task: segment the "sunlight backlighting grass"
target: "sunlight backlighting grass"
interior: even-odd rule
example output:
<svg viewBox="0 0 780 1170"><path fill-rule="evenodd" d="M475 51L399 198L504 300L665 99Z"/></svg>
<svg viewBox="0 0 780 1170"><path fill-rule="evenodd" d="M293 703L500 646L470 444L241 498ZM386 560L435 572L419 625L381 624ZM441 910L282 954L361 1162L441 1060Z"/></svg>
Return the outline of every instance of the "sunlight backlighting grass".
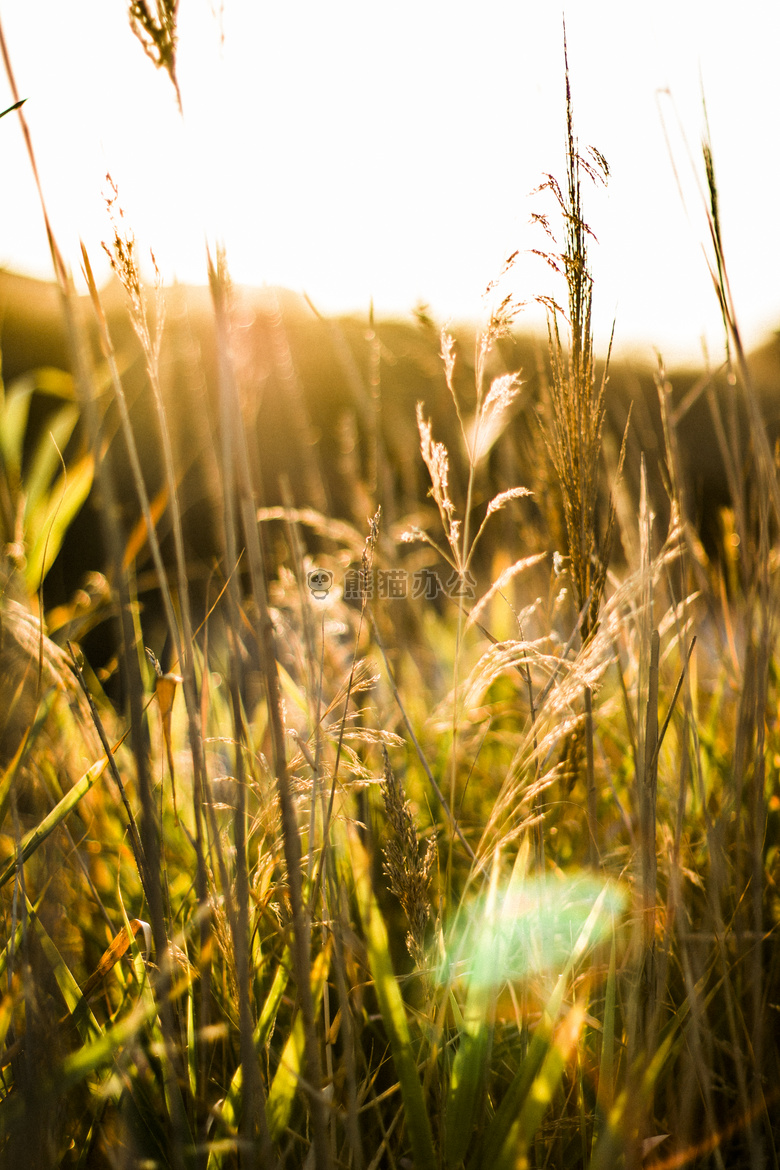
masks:
<svg viewBox="0 0 780 1170"><path fill-rule="evenodd" d="M549 349L538 378L506 367L518 307L505 299L476 339L471 369L456 335L441 333L436 376L455 425L420 403L399 452L382 381L388 353L373 319L348 373L371 397L354 401L327 453L346 475L350 505L337 516L295 501L304 470L291 466L275 507L263 500L258 421L241 365L239 300L222 253L208 258L216 358L211 464L219 489L219 551L199 576L183 526L183 464L165 372L164 289L148 301L131 236L114 224L110 248L153 403L153 440L128 398L121 337L85 262L91 320L88 328L51 234L73 370L45 383L74 392L48 416L65 450L55 461L29 413L40 371L3 389L0 494L4 542L0 656L9 660L0 778L0 1164L16 1167L414 1167L425 1170L686 1165L706 1156L717 1167L776 1165L778 796L777 545L780 517L777 470L730 299L711 151L705 152L715 288L724 314L731 402L707 384L731 494L721 546L708 556L687 506L686 475L666 372L657 373L668 525L655 518L646 455L631 476L621 425L612 477L606 475L607 368L598 371L591 332L592 292L572 96L566 72L566 187L548 178L566 242L551 260L565 286L567 309L543 292L550 314ZM113 646L110 664L92 670L78 619L91 602L84 590L56 615L64 646L47 637L42 539L64 546L94 471L107 582L97 616ZM132 5L147 50L174 80L175 5ZM518 484L516 433L523 394L537 405L534 482ZM133 506L121 508L112 432L122 436ZM317 474L316 427L299 419ZM280 310L269 335L287 342ZM333 481L319 474L323 508Z"/></svg>

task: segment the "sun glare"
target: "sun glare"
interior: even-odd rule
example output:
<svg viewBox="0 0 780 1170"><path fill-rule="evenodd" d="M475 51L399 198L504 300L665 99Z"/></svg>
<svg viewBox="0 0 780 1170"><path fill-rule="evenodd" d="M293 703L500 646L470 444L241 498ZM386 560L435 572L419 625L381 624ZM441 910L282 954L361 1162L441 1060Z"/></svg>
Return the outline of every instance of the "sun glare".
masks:
<svg viewBox="0 0 780 1170"><path fill-rule="evenodd" d="M167 280L204 283L206 241L223 240L237 281L304 289L325 312L345 310L408 314L416 302L427 302L441 319L473 317L481 312L481 293L511 251L522 250L512 289L520 299L539 290L540 269L527 253L541 242L529 224L534 190L558 155L563 132L562 35L559 11L498 0L476 7L468 3L368 7L357 3L260 6L245 1L181 7L178 71L184 110L182 121L168 79L155 71L128 30L122 6L86 0L77 19L54 0L12 7L2 18L59 243L77 270L80 237L96 257L105 226L105 174L112 173L142 248L153 247ZM650 15L603 0L596 5L571 4L566 14L571 68L581 132L607 156L613 176L603 200L590 200L596 237L597 338L605 340L616 315L618 344L656 344L671 353L695 354L704 335L717 346L718 313L701 256L703 211L687 177L685 205L678 191L663 129L671 130L678 174L691 171L681 131L696 154L703 125L701 87L707 97L735 290L748 336L755 342L780 318L780 297L764 276L780 262L780 243L758 236L778 180L775 156L762 148L762 121L778 103L773 68L763 59L776 39L780 18L756 3L740 14L740 35L751 40L750 61L737 52L726 5L655 5ZM50 275L46 242L19 131L10 117L1 127L5 182L0 262L8 268Z"/></svg>

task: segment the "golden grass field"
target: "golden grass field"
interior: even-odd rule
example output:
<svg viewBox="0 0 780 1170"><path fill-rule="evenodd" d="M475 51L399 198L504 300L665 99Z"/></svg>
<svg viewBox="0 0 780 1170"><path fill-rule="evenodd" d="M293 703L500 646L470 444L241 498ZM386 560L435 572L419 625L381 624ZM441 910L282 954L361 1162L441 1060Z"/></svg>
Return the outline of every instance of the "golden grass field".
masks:
<svg viewBox="0 0 780 1170"><path fill-rule="evenodd" d="M481 329L440 329L424 312L407 321L328 319L290 292L233 288L224 255L209 256L208 289L148 287L141 281L134 238L120 220L108 245L115 279L99 292L84 253L87 296L76 296L52 234L56 284L0 273L0 526L0 1166L355 1169L777 1167L780 854L778 343L744 353L722 248L712 156L705 146L712 275L724 318L724 352L712 369L641 369L593 351L587 198L605 160L578 150L567 78L568 130L557 180L549 178L548 256L566 290L561 306L547 299L549 336L523 336L512 300L501 302ZM175 5L131 5L148 52L175 78Z"/></svg>

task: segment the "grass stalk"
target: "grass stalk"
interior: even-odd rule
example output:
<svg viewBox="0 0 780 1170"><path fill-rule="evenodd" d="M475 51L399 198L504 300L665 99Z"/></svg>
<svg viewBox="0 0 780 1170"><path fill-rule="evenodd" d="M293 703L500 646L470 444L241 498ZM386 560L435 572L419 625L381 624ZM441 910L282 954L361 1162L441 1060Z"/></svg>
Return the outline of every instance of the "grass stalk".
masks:
<svg viewBox="0 0 780 1170"><path fill-rule="evenodd" d="M130 600L122 564L122 548L115 493L109 468L99 460L96 472L103 502L103 532L113 572L113 583L118 592L126 686L130 709L131 735L142 805L141 833L142 847L149 877L147 893L155 947L161 963L160 976L155 989L166 1053L165 1076L173 1136L172 1159L177 1170L183 1170L188 1127L177 1082L173 1019L168 996L170 977L166 960L168 943L163 911L163 898L160 877L160 849L148 767L148 736L142 700L143 690L137 657L132 650L135 643ZM36 180L55 272L60 293L72 363L93 450L100 450L99 433L87 351L77 319L72 284L51 227L40 182L31 138L23 113L19 111L30 162ZM12 92L18 102L18 93L3 31L0 23L0 47Z"/></svg>
<svg viewBox="0 0 780 1170"><path fill-rule="evenodd" d="M656 939L657 862L656 828L657 806L657 767L660 634L657 629L652 629L645 722L643 772L637 777L640 796L640 828L642 915L642 952L641 967L643 1022L642 1028L643 1046L647 1052L651 1049L657 1003L655 943Z"/></svg>
<svg viewBox="0 0 780 1170"><path fill-rule="evenodd" d="M594 759L594 730L593 723L592 688L587 685L584 690L585 716L587 796L587 815L589 846L588 852L590 868L597 869L600 862L598 842L599 838L598 823L598 797L596 783Z"/></svg>
<svg viewBox="0 0 780 1170"><path fill-rule="evenodd" d="M268 607L266 579L259 537L246 437L241 427L236 390L230 367L229 324L224 265L219 259L215 265L209 257L209 273L220 351L222 421L224 429L226 495L234 485L239 500L239 514L245 540L252 587L259 623L258 638L262 659L273 760L281 817L284 849L293 923L293 959L305 1041L307 1093L312 1122L317 1170L327 1170L331 1162L325 1109L321 1093L322 1075L309 976L311 931L309 917L302 890L300 838L287 768L284 725L282 719L274 631ZM233 465L236 470L235 485L232 473Z"/></svg>

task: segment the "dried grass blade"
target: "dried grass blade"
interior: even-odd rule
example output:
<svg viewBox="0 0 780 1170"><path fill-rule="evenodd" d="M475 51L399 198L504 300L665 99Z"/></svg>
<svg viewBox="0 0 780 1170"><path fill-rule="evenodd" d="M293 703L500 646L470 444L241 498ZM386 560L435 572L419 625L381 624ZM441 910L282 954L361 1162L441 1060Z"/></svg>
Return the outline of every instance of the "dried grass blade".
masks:
<svg viewBox="0 0 780 1170"><path fill-rule="evenodd" d="M132 919L129 925L129 929L125 927L116 934L111 943L101 957L95 970L82 986L81 993L86 1000L96 987L108 974L115 965L127 952L131 943L131 938L136 937L139 932L143 932L147 959L151 949L151 929L148 923L138 919Z"/></svg>

